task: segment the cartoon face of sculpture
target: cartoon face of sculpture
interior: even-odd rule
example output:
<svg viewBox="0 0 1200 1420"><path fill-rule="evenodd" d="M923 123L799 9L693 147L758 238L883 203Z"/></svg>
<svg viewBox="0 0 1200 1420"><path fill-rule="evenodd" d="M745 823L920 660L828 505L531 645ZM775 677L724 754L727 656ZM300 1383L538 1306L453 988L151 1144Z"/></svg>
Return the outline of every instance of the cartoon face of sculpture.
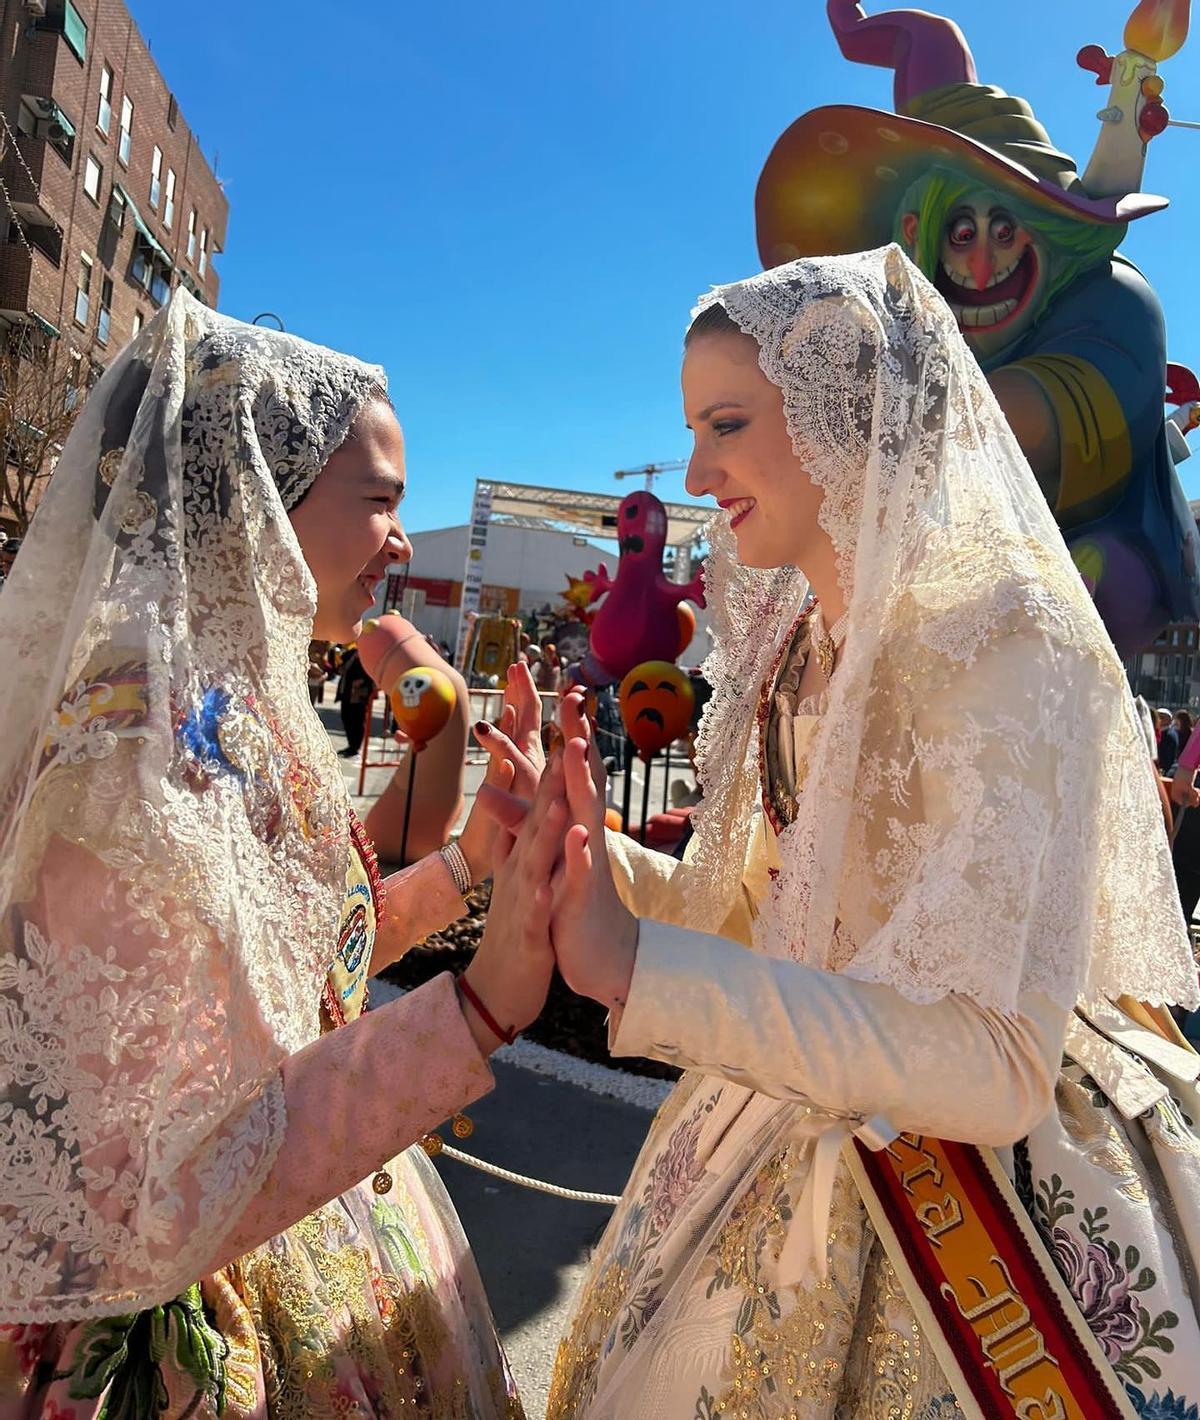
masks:
<svg viewBox="0 0 1200 1420"><path fill-rule="evenodd" d="M1015 213L1001 193L975 188L954 205L943 221L934 283L950 305L966 338L979 359L984 359L1005 349L1027 330L1041 305L1040 297L1047 284L1049 261L1046 249ZM911 252L916 249L919 226L919 213L910 210L902 216L901 231Z"/></svg>
<svg viewBox="0 0 1200 1420"><path fill-rule="evenodd" d="M405 707L415 710L420 706L422 694L432 686L432 677L425 671L410 671L401 677L396 688L396 693Z"/></svg>
<svg viewBox="0 0 1200 1420"><path fill-rule="evenodd" d="M653 495L634 493L623 499L618 510L619 549L622 556L643 557L649 555L658 559L665 545L666 519L661 503Z"/></svg>

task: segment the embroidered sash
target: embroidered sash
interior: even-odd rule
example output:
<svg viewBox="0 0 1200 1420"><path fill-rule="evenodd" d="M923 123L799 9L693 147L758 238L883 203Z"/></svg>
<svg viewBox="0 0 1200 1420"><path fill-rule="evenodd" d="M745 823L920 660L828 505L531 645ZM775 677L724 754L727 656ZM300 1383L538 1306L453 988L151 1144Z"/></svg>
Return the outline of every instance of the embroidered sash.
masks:
<svg viewBox="0 0 1200 1420"><path fill-rule="evenodd" d="M975 1420L1136 1420L1136 1414L992 1150L906 1133L875 1153L857 1140L844 1153L876 1231L965 1414Z"/></svg>

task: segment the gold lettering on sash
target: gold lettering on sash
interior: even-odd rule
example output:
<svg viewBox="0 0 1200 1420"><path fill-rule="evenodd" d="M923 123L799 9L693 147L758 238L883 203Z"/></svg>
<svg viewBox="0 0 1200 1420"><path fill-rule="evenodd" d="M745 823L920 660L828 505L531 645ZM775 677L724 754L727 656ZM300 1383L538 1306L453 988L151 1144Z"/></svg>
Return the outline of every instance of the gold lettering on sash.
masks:
<svg viewBox="0 0 1200 1420"><path fill-rule="evenodd" d="M921 1204L914 1209L915 1214L931 1244L939 1249L942 1245L938 1238L960 1226L964 1220L961 1205L952 1194L946 1193L940 1202L931 1200Z"/></svg>
<svg viewBox="0 0 1200 1420"><path fill-rule="evenodd" d="M901 1142L918 1155L918 1162L901 1173L901 1184L907 1194L913 1195L913 1186L918 1180L929 1177L933 1187L941 1187L943 1183L943 1174L935 1154L923 1148L923 1136L912 1134L901 1134L896 1142ZM903 1169L904 1161L897 1151L894 1143L887 1151Z"/></svg>
<svg viewBox="0 0 1200 1420"><path fill-rule="evenodd" d="M1067 1420L1067 1413L1061 1396L1053 1390L1047 1390L1043 1398L1029 1397L1018 1401L1015 1409L1019 1420Z"/></svg>
<svg viewBox="0 0 1200 1420"><path fill-rule="evenodd" d="M1058 1362L1046 1351L1044 1339L1032 1322L1030 1312L1013 1289L1013 1282L1004 1261L994 1253L989 1260L1000 1273L1005 1285L1003 1290L993 1293L976 1277L969 1275L968 1280L977 1289L982 1300L968 1308L959 1298L950 1282L943 1282L939 1290L954 1302L963 1317L975 1329L988 1362L995 1369L1002 1388L1009 1397L1015 1395L1010 1382L1044 1361L1058 1368ZM986 1334L976 1325L997 1313L999 1325ZM1005 1314L1004 1308L1015 1308L1015 1314Z"/></svg>

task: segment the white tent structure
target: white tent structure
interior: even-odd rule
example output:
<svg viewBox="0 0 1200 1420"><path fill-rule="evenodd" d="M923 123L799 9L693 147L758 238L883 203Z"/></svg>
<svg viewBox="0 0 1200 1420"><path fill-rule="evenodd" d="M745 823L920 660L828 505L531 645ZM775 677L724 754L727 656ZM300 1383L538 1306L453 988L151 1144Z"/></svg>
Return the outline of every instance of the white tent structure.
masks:
<svg viewBox="0 0 1200 1420"><path fill-rule="evenodd" d="M497 524L537 531L567 533L593 540L617 540L617 511L624 495L611 495L479 479L475 488L459 615L456 655L461 659L472 613L479 611L484 559L490 527ZM713 510L694 504L664 503L668 520L667 547L675 552L675 576L680 582L690 581L693 551L700 547Z"/></svg>

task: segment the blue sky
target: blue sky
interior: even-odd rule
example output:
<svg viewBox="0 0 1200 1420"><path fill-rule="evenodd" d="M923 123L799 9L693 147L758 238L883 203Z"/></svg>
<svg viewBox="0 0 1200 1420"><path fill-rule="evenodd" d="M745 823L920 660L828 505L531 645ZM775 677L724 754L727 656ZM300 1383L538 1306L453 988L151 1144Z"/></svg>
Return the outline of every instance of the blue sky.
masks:
<svg viewBox="0 0 1200 1420"><path fill-rule="evenodd" d="M757 270L753 223L754 182L771 144L793 118L822 102L853 102L891 108L891 74L844 62L829 33L820 0L608 0L603 6L536 0L505 6L462 0L444 5L212 0L201 7L135 0L128 3L211 162L216 153L232 209L226 253L219 259L223 310L245 319L273 309L298 333L384 364L408 440L410 491L405 519L414 530L465 522L476 476L615 492L614 469L687 455L678 396L679 346L690 308L701 289ZM1085 166L1105 92L1073 60L1085 42L1116 50L1133 0L1007 0L1004 5L925 0L964 26L982 78L1028 98L1055 141ZM1155 282L1167 314L1171 358L1200 370L1200 133L1170 128L1151 145L1144 187L1171 197L1171 208L1134 225L1123 249ZM1200 19L1188 47L1161 68L1173 117L1200 121ZM1198 454L1180 469L1189 495L1200 496L1200 434L1192 437ZM685 497L679 474L660 480L661 496Z"/></svg>

